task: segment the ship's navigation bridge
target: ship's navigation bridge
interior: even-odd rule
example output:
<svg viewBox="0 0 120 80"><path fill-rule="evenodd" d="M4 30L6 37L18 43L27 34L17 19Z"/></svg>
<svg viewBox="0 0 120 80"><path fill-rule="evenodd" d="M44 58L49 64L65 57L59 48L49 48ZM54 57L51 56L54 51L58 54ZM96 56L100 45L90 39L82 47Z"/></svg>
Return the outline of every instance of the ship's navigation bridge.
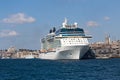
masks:
<svg viewBox="0 0 120 80"><path fill-rule="evenodd" d="M63 23L61 28L55 32L56 36L85 36L84 31L82 28L78 28L78 24L76 22L72 25L67 24L67 19L65 19L65 21Z"/></svg>

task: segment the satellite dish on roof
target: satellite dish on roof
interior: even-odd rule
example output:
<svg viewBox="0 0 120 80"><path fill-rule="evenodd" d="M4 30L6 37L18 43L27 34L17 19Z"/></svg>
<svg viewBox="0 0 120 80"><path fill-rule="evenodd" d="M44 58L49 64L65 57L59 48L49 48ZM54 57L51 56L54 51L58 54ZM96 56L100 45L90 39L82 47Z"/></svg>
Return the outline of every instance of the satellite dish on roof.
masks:
<svg viewBox="0 0 120 80"><path fill-rule="evenodd" d="M78 23L76 22L74 24L76 28L78 25Z"/></svg>

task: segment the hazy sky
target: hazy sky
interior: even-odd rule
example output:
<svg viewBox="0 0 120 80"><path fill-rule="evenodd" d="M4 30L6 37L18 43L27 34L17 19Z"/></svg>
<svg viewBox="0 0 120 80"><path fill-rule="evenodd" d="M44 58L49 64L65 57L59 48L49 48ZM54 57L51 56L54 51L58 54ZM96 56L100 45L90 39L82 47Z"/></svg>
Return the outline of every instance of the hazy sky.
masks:
<svg viewBox="0 0 120 80"><path fill-rule="evenodd" d="M112 40L116 40L120 39L120 0L0 0L0 49L5 49L11 47L9 46L14 46L17 48L37 49L40 49L40 39L48 33L51 28L55 26L55 27L59 28L64 20L64 18L67 18L70 24L77 22L79 26L80 27L84 28L85 32L93 37L91 40L93 42L99 41L103 41L106 34L110 34Z"/></svg>

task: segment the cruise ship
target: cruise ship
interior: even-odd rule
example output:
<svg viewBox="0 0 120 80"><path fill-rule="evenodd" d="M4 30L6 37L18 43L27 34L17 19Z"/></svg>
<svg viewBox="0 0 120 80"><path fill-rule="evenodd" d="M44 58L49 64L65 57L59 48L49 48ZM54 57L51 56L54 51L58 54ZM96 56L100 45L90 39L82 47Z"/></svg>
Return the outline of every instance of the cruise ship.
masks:
<svg viewBox="0 0 120 80"><path fill-rule="evenodd" d="M74 24L70 25L67 23L67 19L66 18L62 25L60 29L56 30L55 26L53 29L50 30L50 31L45 37L41 39L41 48L39 56L40 59L49 59L53 60L62 59L81 59L89 49L89 45L88 38L91 38L91 36L86 36L83 29L78 27L78 24L75 22Z"/></svg>

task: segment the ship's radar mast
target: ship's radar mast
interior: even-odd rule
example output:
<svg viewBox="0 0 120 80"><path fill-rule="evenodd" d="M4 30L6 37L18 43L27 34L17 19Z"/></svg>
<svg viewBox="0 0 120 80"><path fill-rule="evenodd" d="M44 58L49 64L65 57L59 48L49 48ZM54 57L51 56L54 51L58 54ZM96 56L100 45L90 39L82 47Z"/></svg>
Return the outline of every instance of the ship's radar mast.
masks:
<svg viewBox="0 0 120 80"><path fill-rule="evenodd" d="M73 28L77 28L78 27L78 23L76 21L73 25L69 25L67 19L65 18L64 22L62 24L63 28L69 28L69 29Z"/></svg>
<svg viewBox="0 0 120 80"><path fill-rule="evenodd" d="M66 27L67 23L67 18L65 18L65 20L62 25L63 25L64 29Z"/></svg>
<svg viewBox="0 0 120 80"><path fill-rule="evenodd" d="M64 23L66 23L67 25L68 20L67 22L67 18L66 17Z"/></svg>

